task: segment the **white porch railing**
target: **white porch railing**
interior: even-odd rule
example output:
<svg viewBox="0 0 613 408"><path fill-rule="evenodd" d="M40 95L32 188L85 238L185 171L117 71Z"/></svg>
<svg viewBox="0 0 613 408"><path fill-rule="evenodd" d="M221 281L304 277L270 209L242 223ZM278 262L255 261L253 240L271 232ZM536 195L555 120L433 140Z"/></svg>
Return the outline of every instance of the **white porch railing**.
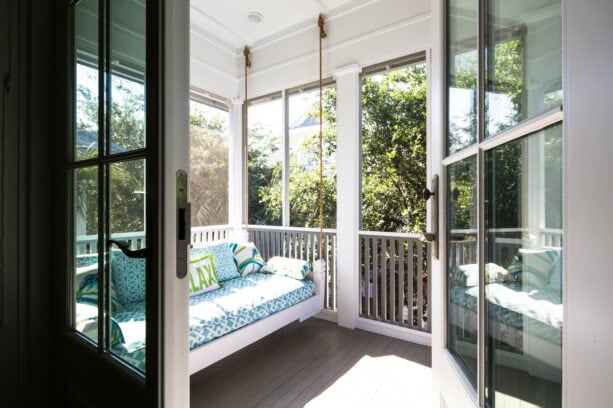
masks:
<svg viewBox="0 0 613 408"><path fill-rule="evenodd" d="M81 255L94 254L98 253L98 235L80 235L76 237L76 255ZM126 241L130 244L130 249L139 249L146 246L145 239L145 231L137 231L135 232L118 233L112 234L113 239L117 240Z"/></svg>
<svg viewBox="0 0 613 408"><path fill-rule="evenodd" d="M234 227L230 225L221 225L217 226L195 227L191 228L191 244L209 242L223 240L227 240L232 238L233 236Z"/></svg>
<svg viewBox="0 0 613 408"><path fill-rule="evenodd" d="M429 274L430 257L429 244L421 241L418 234L411 234L376 232L360 232L360 316L367 318L405 327L429 332L431 328L431 291Z"/></svg>
<svg viewBox="0 0 613 408"><path fill-rule="evenodd" d="M259 250L265 260L275 256L280 256L296 258L311 262L319 257L319 229L288 227L249 225L249 238ZM336 230L324 229L323 240L323 253L327 266L327 284L324 308L336 311L336 278L337 274L336 255ZM221 226L199 227L192 228L192 244L217 241L219 240L232 239L234 226L226 225Z"/></svg>

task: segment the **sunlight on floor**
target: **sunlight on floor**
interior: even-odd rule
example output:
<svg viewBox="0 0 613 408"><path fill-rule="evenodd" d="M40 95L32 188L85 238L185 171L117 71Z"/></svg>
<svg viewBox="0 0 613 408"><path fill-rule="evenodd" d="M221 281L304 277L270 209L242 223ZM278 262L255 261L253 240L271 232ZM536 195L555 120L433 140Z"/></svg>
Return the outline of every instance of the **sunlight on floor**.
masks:
<svg viewBox="0 0 613 408"><path fill-rule="evenodd" d="M498 391L496 393L496 397L495 406L498 408L537 408L540 406L522 400L518 398L503 393Z"/></svg>
<svg viewBox="0 0 613 408"><path fill-rule="evenodd" d="M318 396L305 405L307 408L327 407L431 407L431 368L406 360L394 355L387 356L377 357L365 356L341 377Z"/></svg>

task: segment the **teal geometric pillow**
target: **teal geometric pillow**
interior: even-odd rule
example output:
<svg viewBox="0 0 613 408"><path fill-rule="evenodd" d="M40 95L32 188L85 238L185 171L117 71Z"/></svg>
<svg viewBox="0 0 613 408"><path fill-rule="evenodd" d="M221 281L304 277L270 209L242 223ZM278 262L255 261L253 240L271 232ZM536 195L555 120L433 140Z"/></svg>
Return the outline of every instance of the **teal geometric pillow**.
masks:
<svg viewBox="0 0 613 408"><path fill-rule="evenodd" d="M190 296L208 292L220 288L219 280L215 270L214 260L212 254L208 254L190 261L189 270Z"/></svg>
<svg viewBox="0 0 613 408"><path fill-rule="evenodd" d="M81 282L76 292L76 301L80 303L86 303L98 307L99 289L97 274L88 274ZM111 298L111 310L114 311L121 307L121 303L119 301L113 284L111 282L111 288L110 292Z"/></svg>
<svg viewBox="0 0 613 408"><path fill-rule="evenodd" d="M307 262L298 259L279 257L273 257L261 268L261 272L276 274L302 280L307 276L310 270Z"/></svg>
<svg viewBox="0 0 613 408"><path fill-rule="evenodd" d="M190 252L190 260L200 259L203 255L212 254L213 256L215 269L220 282L240 277L240 275L234 260L232 252L227 242L219 242L221 243L216 243L201 245L195 245Z"/></svg>
<svg viewBox="0 0 613 408"><path fill-rule="evenodd" d="M246 244L230 243L229 245L240 273L243 277L251 273L258 272L265 263L257 249L253 244Z"/></svg>
<svg viewBox="0 0 613 408"><path fill-rule="evenodd" d="M143 301L146 299L146 259L140 258L131 258L118 251L114 251L111 259L112 271L111 277L115 287L119 301L124 304Z"/></svg>

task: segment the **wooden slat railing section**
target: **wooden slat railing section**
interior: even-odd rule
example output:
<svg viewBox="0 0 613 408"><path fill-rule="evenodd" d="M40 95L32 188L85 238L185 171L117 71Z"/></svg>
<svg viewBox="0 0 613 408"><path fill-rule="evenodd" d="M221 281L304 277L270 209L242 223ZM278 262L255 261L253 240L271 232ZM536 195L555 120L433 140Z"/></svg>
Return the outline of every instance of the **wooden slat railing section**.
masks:
<svg viewBox="0 0 613 408"><path fill-rule="evenodd" d="M311 262L319 258L319 229L282 227L251 225L249 229L250 240L254 243L265 259L275 256L282 256L300 259ZM327 283L324 308L335 311L337 307L337 292L336 287L337 283L336 242L336 230L324 229L323 238L323 256L326 261L327 269Z"/></svg>
<svg viewBox="0 0 613 408"><path fill-rule="evenodd" d="M360 232L360 290L361 298L359 316L405 327L429 332L431 328L431 290L429 282L429 274L430 257L429 244L422 242L417 234L384 233L374 232Z"/></svg>
<svg viewBox="0 0 613 408"><path fill-rule="evenodd" d="M228 240L232 238L234 229L232 225L221 225L219 226L193 227L191 230L191 243L203 243L216 241L223 240Z"/></svg>

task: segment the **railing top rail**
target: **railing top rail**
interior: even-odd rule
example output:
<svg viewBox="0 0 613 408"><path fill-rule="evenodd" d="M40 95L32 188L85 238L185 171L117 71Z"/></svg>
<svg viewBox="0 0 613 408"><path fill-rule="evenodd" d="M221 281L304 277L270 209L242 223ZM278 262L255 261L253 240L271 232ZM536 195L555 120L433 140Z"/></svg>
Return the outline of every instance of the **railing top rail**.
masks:
<svg viewBox="0 0 613 408"><path fill-rule="evenodd" d="M271 231L290 232L294 232L319 233L319 229L317 228L290 227L280 226L256 225L249 225L249 230L260 231ZM331 235L336 234L336 229L323 229L324 234Z"/></svg>
<svg viewBox="0 0 613 408"><path fill-rule="evenodd" d="M130 232L116 233L111 234L113 238L122 238L141 237L145 237L146 234L145 231L138 231L134 232ZM98 236L97 234L94 234L90 235L78 235L76 238L77 241L85 241L92 240L96 241L98 240Z"/></svg>
<svg viewBox="0 0 613 408"><path fill-rule="evenodd" d="M234 226L227 224L225 225L204 226L192 227L191 230L193 232L203 232L210 231L227 230L232 229L235 227Z"/></svg>
<svg viewBox="0 0 613 408"><path fill-rule="evenodd" d="M369 231L360 231L359 234L360 237L383 238L411 239L420 239L421 235L420 234L412 233L385 232Z"/></svg>

